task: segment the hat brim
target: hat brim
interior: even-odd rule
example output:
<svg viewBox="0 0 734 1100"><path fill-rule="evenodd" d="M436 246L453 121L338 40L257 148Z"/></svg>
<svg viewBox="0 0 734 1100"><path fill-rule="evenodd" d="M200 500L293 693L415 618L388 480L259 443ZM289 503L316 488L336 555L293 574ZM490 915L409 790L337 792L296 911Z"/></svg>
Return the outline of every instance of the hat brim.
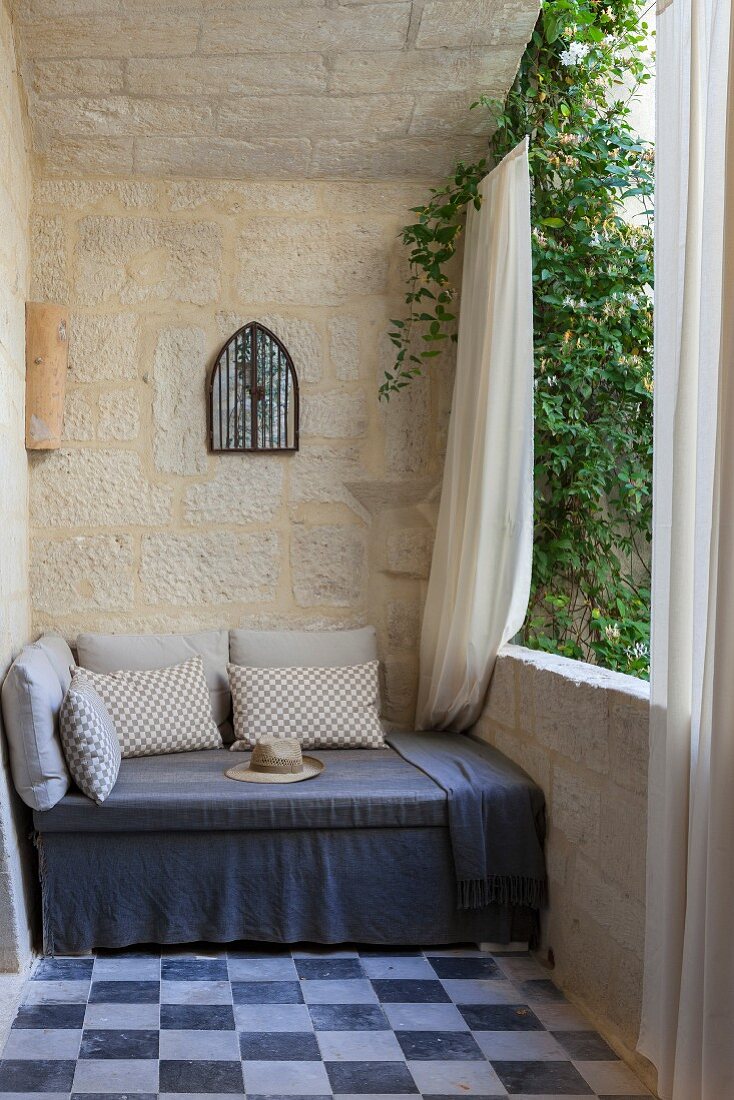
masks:
<svg viewBox="0 0 734 1100"><path fill-rule="evenodd" d="M235 780L248 782L278 784L299 782L315 777L323 771L325 764L321 761L311 756L303 756L303 771L296 773L273 773L253 771L248 763L235 766L226 770L225 775Z"/></svg>

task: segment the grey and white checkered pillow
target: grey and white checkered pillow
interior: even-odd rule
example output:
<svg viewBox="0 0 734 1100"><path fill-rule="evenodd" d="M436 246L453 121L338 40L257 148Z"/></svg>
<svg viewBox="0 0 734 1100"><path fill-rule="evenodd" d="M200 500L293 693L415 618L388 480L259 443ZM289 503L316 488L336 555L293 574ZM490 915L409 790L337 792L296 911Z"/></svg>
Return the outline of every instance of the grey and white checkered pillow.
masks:
<svg viewBox="0 0 734 1100"><path fill-rule="evenodd" d="M210 698L201 657L197 655L178 665L162 669L138 671L119 671L108 675L84 669L83 673L102 699L114 723L124 758L222 747L222 740L212 714Z"/></svg>
<svg viewBox="0 0 734 1100"><path fill-rule="evenodd" d="M384 736L379 717L379 661L372 661L364 664L344 667L317 668L307 667L268 668L228 665L236 741L233 748L248 748L265 737L297 738L304 749L331 748L379 748L384 746Z"/></svg>
<svg viewBox="0 0 734 1100"><path fill-rule="evenodd" d="M84 676L75 672L70 686L64 698L59 715L59 733L69 770L74 780L83 793L99 804L105 801L117 780L121 759L121 752L115 728L101 698Z"/></svg>

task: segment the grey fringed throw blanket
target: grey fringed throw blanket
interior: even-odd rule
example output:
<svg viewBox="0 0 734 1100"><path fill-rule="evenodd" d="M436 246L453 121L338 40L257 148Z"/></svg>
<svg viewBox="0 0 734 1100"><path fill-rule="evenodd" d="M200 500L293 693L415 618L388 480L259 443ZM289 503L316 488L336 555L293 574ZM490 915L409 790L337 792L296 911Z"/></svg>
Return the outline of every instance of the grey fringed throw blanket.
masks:
<svg viewBox="0 0 734 1100"><path fill-rule="evenodd" d="M543 792L522 770L494 748L463 734L427 733L389 733L386 740L405 760L421 770L446 792L450 833L457 883L458 909L475 909L494 902L539 908L546 898L546 874L543 847L545 836L545 804Z"/></svg>

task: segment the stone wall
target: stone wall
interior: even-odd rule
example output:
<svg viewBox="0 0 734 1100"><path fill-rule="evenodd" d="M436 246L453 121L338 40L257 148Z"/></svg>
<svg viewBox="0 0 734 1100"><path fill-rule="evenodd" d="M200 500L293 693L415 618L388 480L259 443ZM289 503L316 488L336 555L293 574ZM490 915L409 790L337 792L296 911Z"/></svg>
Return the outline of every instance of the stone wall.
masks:
<svg viewBox="0 0 734 1100"><path fill-rule="evenodd" d="M493 744L527 771L545 791L548 807L548 836L549 908L545 916L541 954L556 961L551 977L574 999L580 1002L603 1033L644 1073L646 1064L633 1054L637 1041L641 1000L644 915L649 685L639 680L582 663L509 645L498 657L485 710L475 733Z"/></svg>
<svg viewBox="0 0 734 1100"><path fill-rule="evenodd" d="M40 180L35 187L32 297L67 302L72 309L64 447L58 452L33 456L31 464L31 583L34 631L57 630L72 639L79 630L168 631L235 625L307 627L376 623L386 670L385 714L396 723L410 722L415 689L417 638L423 589L428 569L450 399L451 363L440 364L402 396L380 406L376 389L391 352L385 334L390 317L400 316L405 262L398 235L411 207L426 195L425 184L282 182L175 182ZM205 429L205 383L218 349L235 328L254 318L266 324L287 344L298 372L302 396L301 451L295 456L208 456Z"/></svg>
<svg viewBox="0 0 734 1100"><path fill-rule="evenodd" d="M28 280L28 223L30 199L30 177L22 97L17 76L11 22L5 0L0 0L0 482L2 497L2 522L0 526L0 682L14 656L28 638L27 464L24 443L25 322L24 311ZM23 896L23 858L17 838L22 834L25 815L13 793L8 776L6 746L0 734L0 962L0 972L22 970L30 956L30 940Z"/></svg>

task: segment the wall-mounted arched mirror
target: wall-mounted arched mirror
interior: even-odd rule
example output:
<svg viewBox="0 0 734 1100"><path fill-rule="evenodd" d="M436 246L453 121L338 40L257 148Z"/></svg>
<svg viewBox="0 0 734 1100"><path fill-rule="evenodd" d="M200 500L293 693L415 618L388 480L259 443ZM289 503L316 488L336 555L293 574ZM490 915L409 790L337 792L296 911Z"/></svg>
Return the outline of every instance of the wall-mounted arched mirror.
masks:
<svg viewBox="0 0 734 1100"><path fill-rule="evenodd" d="M299 399L297 375L291 358L285 347L271 331L257 322L250 322L234 333L218 353L211 376L209 391L209 445L212 452L266 452L298 450L299 430Z"/></svg>

